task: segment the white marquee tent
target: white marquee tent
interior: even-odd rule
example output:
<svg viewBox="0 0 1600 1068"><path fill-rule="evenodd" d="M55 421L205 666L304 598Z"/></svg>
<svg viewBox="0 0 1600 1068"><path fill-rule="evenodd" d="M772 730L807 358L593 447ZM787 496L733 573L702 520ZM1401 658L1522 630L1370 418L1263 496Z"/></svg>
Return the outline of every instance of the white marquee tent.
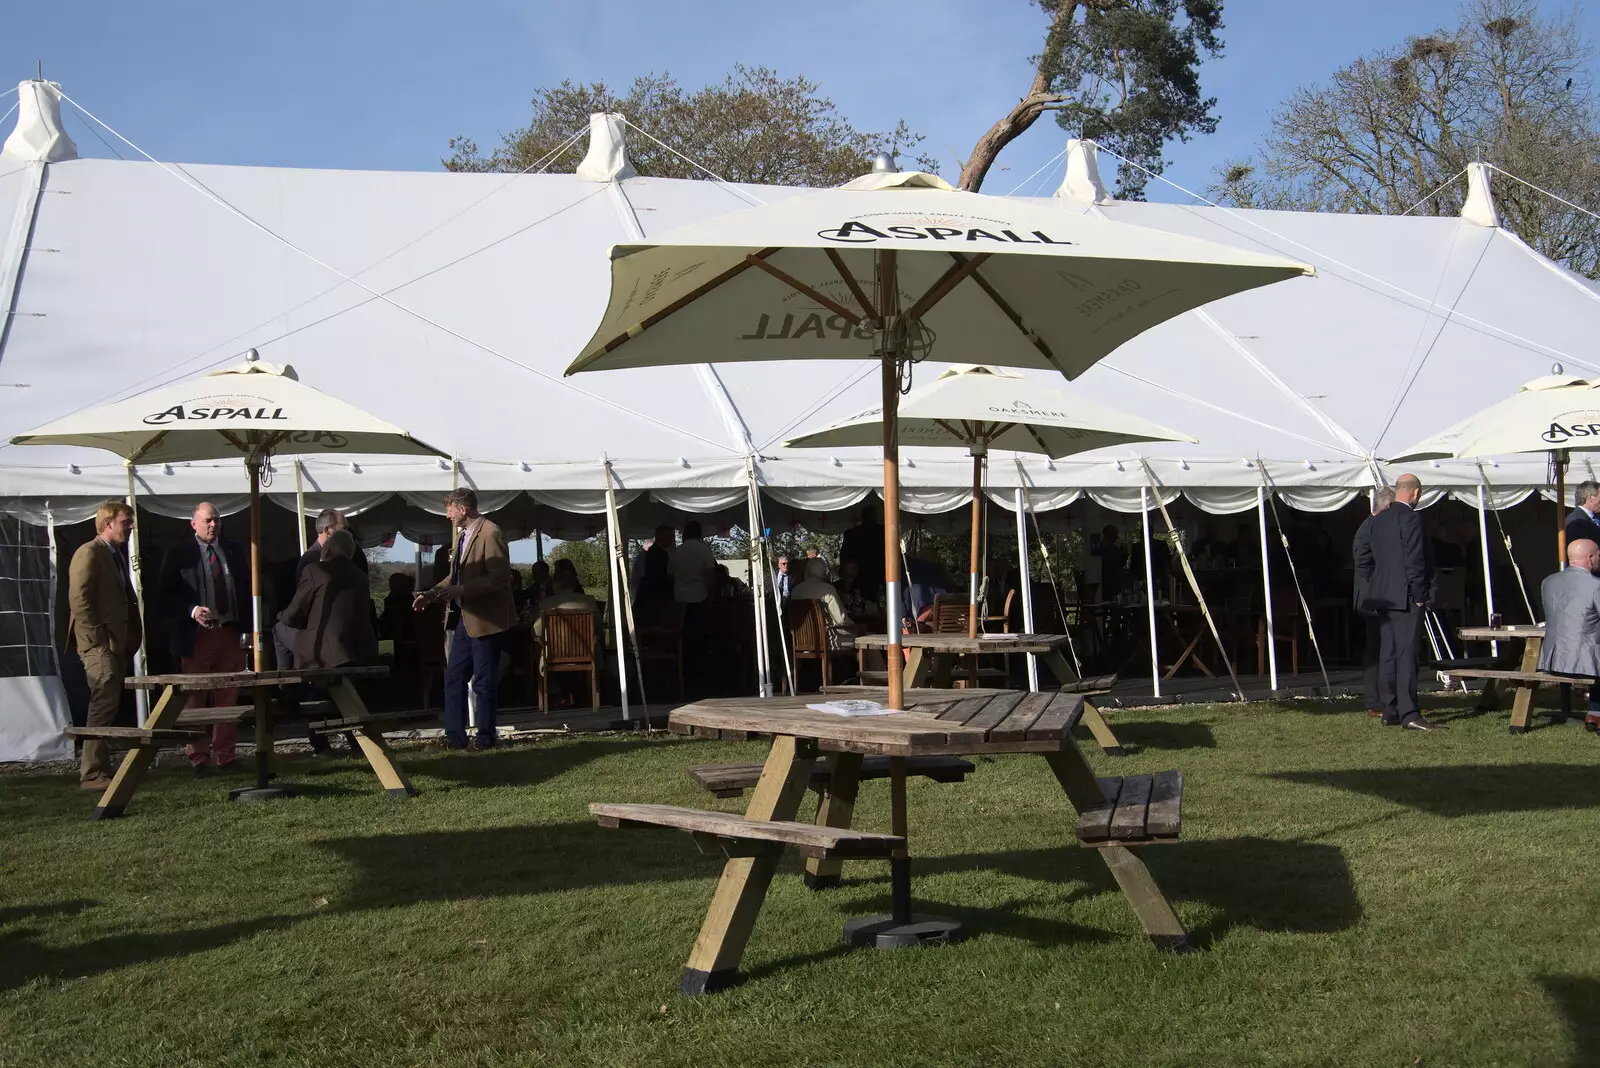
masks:
<svg viewBox="0 0 1600 1068"><path fill-rule="evenodd" d="M515 501L540 509L541 527L561 534L564 515L603 529L608 470L638 526L650 503L699 514L743 515L752 478L767 506L816 514L852 507L882 482L870 450L782 450L781 440L874 403L878 380L872 363L777 363L663 368L561 379L605 308L610 246L803 190L636 177L627 163L622 116L594 116L587 161L574 175L299 170L80 158L60 126L61 93L50 82L21 83L17 126L0 153L0 299L10 311L0 335L0 440L49 420L235 362L246 348L454 453L456 461L320 456L302 464L308 508L391 509L398 529L436 530L440 495L457 482L476 487L488 511ZM1570 374L1600 374L1600 293L1497 226L1486 170L1476 166L1462 218L1318 215L1110 201L1100 183L1092 144L1073 143L1065 182L1045 206L1227 242L1315 265L1318 275L1223 299L1139 336L1070 386L1090 399L1192 432L1200 443L1125 446L1060 461L992 456L989 488L996 504L1013 508L1018 485L1041 512L1087 496L1109 509L1138 513L1151 485L1217 514L1255 509L1264 483L1295 509L1334 510L1387 474L1373 458L1487 405L1560 362ZM90 450L0 447L0 511L31 523L81 521L100 499L127 493L128 473L118 461ZM238 463L146 465L134 470L141 506L177 516L208 495L225 511L240 509ZM921 513L956 512L971 495L966 458L908 447L902 477L904 506ZM1548 482L1541 459L1505 458L1486 469L1492 507L1510 507ZM1469 460L1422 465L1430 501L1447 491L1475 505L1484 474ZM803 332L836 328L827 311L796 305L793 314L750 321L776 349ZM985 356L936 348L921 377ZM292 509L294 479L281 469L270 498Z"/></svg>

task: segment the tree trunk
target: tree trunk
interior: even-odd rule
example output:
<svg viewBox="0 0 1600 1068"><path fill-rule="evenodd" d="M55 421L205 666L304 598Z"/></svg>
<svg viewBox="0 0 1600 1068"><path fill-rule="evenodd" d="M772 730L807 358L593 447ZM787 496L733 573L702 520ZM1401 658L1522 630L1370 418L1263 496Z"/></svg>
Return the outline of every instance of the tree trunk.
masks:
<svg viewBox="0 0 1600 1068"><path fill-rule="evenodd" d="M1041 114L1066 101L1068 97L1050 91L1055 66L1060 57L1066 34L1080 0L1060 0L1048 31L1029 92L1006 116L996 123L979 139L961 172L958 186L965 191L978 191L1001 150L1032 126Z"/></svg>

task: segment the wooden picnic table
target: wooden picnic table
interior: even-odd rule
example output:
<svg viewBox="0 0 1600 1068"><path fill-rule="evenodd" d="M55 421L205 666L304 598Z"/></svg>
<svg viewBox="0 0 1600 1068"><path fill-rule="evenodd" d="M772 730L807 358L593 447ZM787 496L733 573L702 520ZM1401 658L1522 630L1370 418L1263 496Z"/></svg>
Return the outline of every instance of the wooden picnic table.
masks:
<svg viewBox="0 0 1600 1068"><path fill-rule="evenodd" d="M1485 684L1479 707L1494 708L1499 704L1498 683L1511 681L1515 690L1512 706L1510 734L1523 734L1530 725L1534 693L1541 679L1538 664L1545 630L1542 624L1527 625L1504 625L1497 627L1464 627L1457 629L1458 637L1465 641L1522 642L1522 650L1519 665L1515 670L1483 669L1447 670L1451 678L1482 678ZM1580 680L1560 680L1548 675L1543 681L1564 686Z"/></svg>
<svg viewBox="0 0 1600 1068"><path fill-rule="evenodd" d="M957 657L962 655L1031 654L1038 656L1064 686L1080 681L1078 674L1061 653L1070 640L1069 635L1024 633L988 634L973 638L954 633L917 633L901 635L899 643L908 653L903 687L908 691L928 687L947 689L952 686ZM1082 723L1089 728L1104 751L1111 755L1123 755L1124 749L1099 710L1086 702L1082 715ZM887 650L889 635L862 635L855 638L857 649Z"/></svg>
<svg viewBox="0 0 1600 1068"><path fill-rule="evenodd" d="M1086 703L1081 694L942 691L932 697L919 692L906 711L870 717L844 717L806 708L816 697L712 699L681 707L670 714L670 731L706 737L772 736L772 745L743 819L763 824L794 820L820 752L835 754L816 818L817 827L848 830L853 818L860 770L866 754L890 757L892 835L906 838L906 759L915 756L1037 753L1045 759L1081 820L1076 833L1081 845L1095 845L1156 947L1173 951L1187 947L1187 932L1133 847L1175 839L1179 831L1182 782L1179 773L1097 780L1071 735ZM777 865L776 855L730 854L686 968L682 990L703 993L734 982L740 957ZM891 911L888 915L849 921L844 936L854 944L891 946L955 940L962 935L955 921L912 912L909 850L902 846L891 853ZM817 889L839 881L841 857L813 855L807 862L807 883Z"/></svg>
<svg viewBox="0 0 1600 1068"><path fill-rule="evenodd" d="M325 689L339 716L321 726L351 733L382 785L393 796L412 796L415 791L394 762L384 742L378 720L368 710L353 685L354 679L387 676L386 666L367 666L192 674L168 674L130 677L124 682L128 689L159 689L163 691L142 728L129 728L135 747L124 756L93 814L96 820L121 816L164 740L170 742L197 735L199 728L185 729L178 720L191 694L233 689L250 690L254 706L257 776L256 787L232 791L232 796L249 796L251 791L291 792L284 786L271 786L272 718L269 698L272 690L285 684L313 683Z"/></svg>

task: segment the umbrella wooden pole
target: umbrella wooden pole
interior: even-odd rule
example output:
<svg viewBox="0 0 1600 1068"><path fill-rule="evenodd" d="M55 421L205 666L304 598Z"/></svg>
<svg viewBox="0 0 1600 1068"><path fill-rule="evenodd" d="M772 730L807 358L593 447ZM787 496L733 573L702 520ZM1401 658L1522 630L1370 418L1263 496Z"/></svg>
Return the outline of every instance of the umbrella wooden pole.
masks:
<svg viewBox="0 0 1600 1068"><path fill-rule="evenodd" d="M898 404L900 385L899 360L903 353L896 338L899 307L896 254L894 250L882 250L877 255L882 372L884 511L884 552L886 587L885 610L887 626L886 664L889 708L904 708L904 664L899 628L900 595L898 460Z"/></svg>
<svg viewBox="0 0 1600 1068"><path fill-rule="evenodd" d="M251 612L251 670L258 672L264 670L261 619L262 604L260 554L261 533L260 490L261 460L257 455L247 459L250 488ZM253 701L256 749L257 791L271 790L272 728L267 690L257 685L251 689Z"/></svg>
<svg viewBox="0 0 1600 1068"><path fill-rule="evenodd" d="M1558 570L1566 566L1565 491L1564 474L1568 455L1565 450L1553 450L1550 455L1555 469L1556 487L1555 513L1557 524L1558 559L1557 564Z"/></svg>

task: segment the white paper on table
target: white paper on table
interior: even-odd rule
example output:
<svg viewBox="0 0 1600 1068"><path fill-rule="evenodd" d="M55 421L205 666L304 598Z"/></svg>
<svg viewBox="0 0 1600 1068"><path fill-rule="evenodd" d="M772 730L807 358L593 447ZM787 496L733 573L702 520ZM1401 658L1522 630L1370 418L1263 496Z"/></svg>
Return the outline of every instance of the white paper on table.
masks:
<svg viewBox="0 0 1600 1068"><path fill-rule="evenodd" d="M865 717L895 714L898 710L893 709L874 701L866 700L840 700L806 705L807 709L844 717Z"/></svg>

